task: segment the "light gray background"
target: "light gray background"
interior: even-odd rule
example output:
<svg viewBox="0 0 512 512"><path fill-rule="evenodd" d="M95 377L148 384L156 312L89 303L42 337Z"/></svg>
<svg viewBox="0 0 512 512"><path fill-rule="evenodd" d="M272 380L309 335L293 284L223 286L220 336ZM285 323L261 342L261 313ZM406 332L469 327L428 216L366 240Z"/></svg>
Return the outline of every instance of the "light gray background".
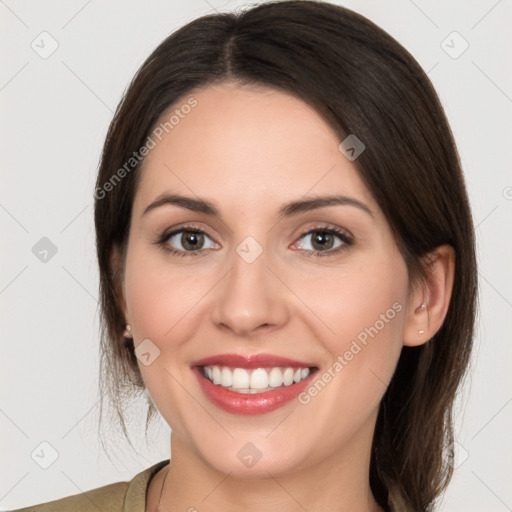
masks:
<svg viewBox="0 0 512 512"><path fill-rule="evenodd" d="M1 335L1 366L0 425L1 433L0 508L4 510L47 501L134 477L135 473L169 456L169 427L161 420L146 446L138 426L133 429L140 455L121 444L108 459L99 446L97 437L98 407L97 379L98 355L97 277L92 216L94 182L101 146L115 108L131 77L156 45L182 24L205 13L243 6L249 2L219 0L155 1L0 1L2 60L0 72L0 101L2 109L0 219L2 233L0 279ZM443 102L460 150L475 219L480 269L480 313L472 371L459 405L457 471L441 506L441 511L512 511L512 465L510 431L512 420L511 333L512 292L511 251L512 175L510 171L512 138L511 0L339 1L368 17L400 41L427 71ZM43 30L49 32L60 46L45 60L30 46ZM59 251L44 263L31 250L42 237L49 237ZM40 443L47 441L58 453L57 461L44 470L31 458L31 452L50 454ZM455 30L469 43L469 48L455 60L445 50L457 53L464 41L448 36Z"/></svg>

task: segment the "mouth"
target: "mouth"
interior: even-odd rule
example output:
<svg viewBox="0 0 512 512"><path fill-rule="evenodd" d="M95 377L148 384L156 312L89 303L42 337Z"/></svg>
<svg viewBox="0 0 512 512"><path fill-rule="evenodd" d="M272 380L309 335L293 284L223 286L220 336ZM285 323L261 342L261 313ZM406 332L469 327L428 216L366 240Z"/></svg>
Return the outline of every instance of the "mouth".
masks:
<svg viewBox="0 0 512 512"><path fill-rule="evenodd" d="M269 367L250 369L238 367L233 367L213 365L198 367L205 378L215 385L218 385L230 391L246 394L265 393L277 388L288 386L298 383L306 379L310 373L314 371L317 367Z"/></svg>
<svg viewBox="0 0 512 512"><path fill-rule="evenodd" d="M318 366L286 358L264 354L245 356L238 354L225 354L208 358L194 362L191 366L205 395L217 406L226 411L234 414L251 415L269 412L284 405L297 396L311 381L318 370Z"/></svg>

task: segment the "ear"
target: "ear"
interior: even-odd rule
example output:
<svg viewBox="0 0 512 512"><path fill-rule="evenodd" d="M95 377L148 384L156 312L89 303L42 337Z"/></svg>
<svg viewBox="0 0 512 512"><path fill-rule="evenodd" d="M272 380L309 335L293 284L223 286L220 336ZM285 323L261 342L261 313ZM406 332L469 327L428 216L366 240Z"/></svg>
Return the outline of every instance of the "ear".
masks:
<svg viewBox="0 0 512 512"><path fill-rule="evenodd" d="M412 294L407 315L404 336L404 346L419 346L430 340L442 326L448 310L452 293L455 267L455 252L452 246L443 244L427 255L426 259L427 271L427 279Z"/></svg>
<svg viewBox="0 0 512 512"><path fill-rule="evenodd" d="M125 323L130 324L125 298L123 282L124 268L122 250L117 244L113 246L110 258L110 265L113 278L114 288L117 297L125 319Z"/></svg>

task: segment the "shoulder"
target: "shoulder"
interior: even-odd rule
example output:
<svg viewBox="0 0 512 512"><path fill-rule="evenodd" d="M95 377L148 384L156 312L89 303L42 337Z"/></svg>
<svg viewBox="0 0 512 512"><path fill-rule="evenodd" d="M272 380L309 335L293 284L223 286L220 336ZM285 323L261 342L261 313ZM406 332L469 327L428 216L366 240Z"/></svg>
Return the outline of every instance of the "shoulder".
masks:
<svg viewBox="0 0 512 512"><path fill-rule="evenodd" d="M114 512L122 512L124 499L129 482L119 482L60 499L15 510L11 512L67 512L71 511L80 512L85 512L101 510L108 510Z"/></svg>
<svg viewBox="0 0 512 512"><path fill-rule="evenodd" d="M145 512L146 491L151 478L163 467L168 464L169 460L158 463L137 474L131 481L118 482L52 501L10 511L11 512L97 512L99 510L113 512Z"/></svg>

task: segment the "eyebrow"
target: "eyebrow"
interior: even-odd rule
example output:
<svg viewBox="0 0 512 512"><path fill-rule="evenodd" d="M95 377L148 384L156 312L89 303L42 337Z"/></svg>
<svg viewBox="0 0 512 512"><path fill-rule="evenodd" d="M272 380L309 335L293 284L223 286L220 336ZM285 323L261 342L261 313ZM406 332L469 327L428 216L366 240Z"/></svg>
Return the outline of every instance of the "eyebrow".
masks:
<svg viewBox="0 0 512 512"><path fill-rule="evenodd" d="M283 205L278 212L278 218L290 217L297 214L325 207L337 205L355 207L365 212L373 218L374 214L370 208L362 202L357 199L351 197L340 195L314 197L309 199L292 201ZM195 212L199 212L219 218L222 217L218 208L211 202L206 200L175 194L164 193L153 202L147 206L142 214L142 216L157 208L168 205L175 205Z"/></svg>

